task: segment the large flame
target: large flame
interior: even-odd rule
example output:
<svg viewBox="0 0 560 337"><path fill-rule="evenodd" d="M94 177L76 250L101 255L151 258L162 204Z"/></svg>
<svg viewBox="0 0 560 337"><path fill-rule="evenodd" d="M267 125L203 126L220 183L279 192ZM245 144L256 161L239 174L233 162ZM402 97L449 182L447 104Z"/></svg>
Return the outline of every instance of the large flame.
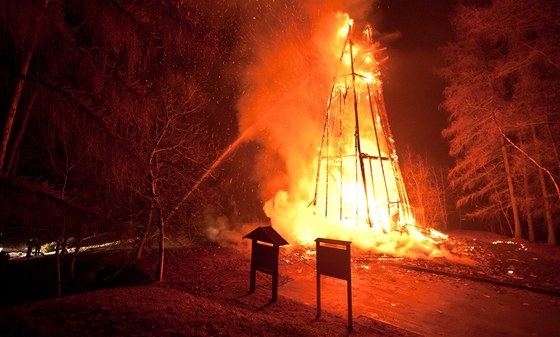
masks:
<svg viewBox="0 0 560 337"><path fill-rule="evenodd" d="M283 32L287 38L268 45L260 51L259 59L249 71L246 80L250 88L239 102L241 131L252 129L256 139L266 146L256 173L262 177L262 195L266 200L264 210L277 230L292 242L311 244L318 237L349 240L361 247L398 255L408 255L419 252L424 256L441 255L436 245L444 236L437 232L416 228L399 168L393 139L390 132L384 107L378 55L379 47L373 40L371 28L365 27L360 38L349 15L339 13L316 18L308 29L286 28Z"/></svg>
<svg viewBox="0 0 560 337"><path fill-rule="evenodd" d="M338 33L347 32L339 47L342 51L340 55L341 67L333 82L332 90L329 98L319 156L315 193L312 204L332 223L337 223L344 228L355 227L363 227L364 223L368 225L376 235L402 229L414 221L399 167L394 142L391 135L383 101L379 64L376 60L379 47L373 42L373 29L367 25L360 40L353 37L353 21L346 16L346 29L340 29Z"/></svg>

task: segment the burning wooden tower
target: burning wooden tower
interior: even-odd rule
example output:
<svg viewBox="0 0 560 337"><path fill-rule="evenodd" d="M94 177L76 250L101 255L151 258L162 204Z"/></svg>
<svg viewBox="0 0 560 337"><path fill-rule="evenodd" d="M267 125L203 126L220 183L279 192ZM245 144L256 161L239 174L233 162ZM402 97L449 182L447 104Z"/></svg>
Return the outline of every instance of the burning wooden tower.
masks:
<svg viewBox="0 0 560 337"><path fill-rule="evenodd" d="M333 81L325 115L323 131L319 151L314 196L311 204L331 222L337 222L347 226L366 224L375 229L385 233L399 228L414 221L400 170L394 142L390 129L384 102L378 60L378 46L373 40L373 30L368 25L363 33L363 37L358 42L354 40L353 22L348 19L348 25L338 32L345 39L339 58L340 67Z"/></svg>

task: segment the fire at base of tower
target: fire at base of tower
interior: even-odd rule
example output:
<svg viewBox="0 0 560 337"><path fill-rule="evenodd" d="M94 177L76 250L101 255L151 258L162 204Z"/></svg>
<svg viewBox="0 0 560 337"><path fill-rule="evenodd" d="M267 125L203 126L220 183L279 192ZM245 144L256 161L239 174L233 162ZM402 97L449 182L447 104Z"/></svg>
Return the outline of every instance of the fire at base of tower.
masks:
<svg viewBox="0 0 560 337"><path fill-rule="evenodd" d="M327 108L318 159L315 191L312 203L317 213L326 217L328 223L338 223L344 227L359 226L369 226L376 232L386 233L400 229L414 221L400 171L394 143L390 130L383 100L382 85L377 57L379 52L378 47L374 42L372 28L367 25L359 44L355 40L352 20L348 20L346 27L341 28L339 35L343 40L338 73L333 82Z"/></svg>

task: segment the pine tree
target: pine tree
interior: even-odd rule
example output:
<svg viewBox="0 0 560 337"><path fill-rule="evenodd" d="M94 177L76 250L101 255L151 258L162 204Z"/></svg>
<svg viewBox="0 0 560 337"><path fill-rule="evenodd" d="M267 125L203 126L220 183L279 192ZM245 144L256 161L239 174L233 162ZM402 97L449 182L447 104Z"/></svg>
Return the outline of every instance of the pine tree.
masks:
<svg viewBox="0 0 560 337"><path fill-rule="evenodd" d="M513 218L512 234L516 237L522 236L520 211L531 217L527 222L533 224L536 214L542 214L542 224L534 224L547 231L548 243L556 243L555 234L558 224L551 225L552 214L557 214L560 200L560 193L554 198L547 190L557 190L558 160L559 109L560 95L556 89L560 83L559 51L554 45L560 34L554 13L558 13L560 6L557 2L541 1L530 2L494 0L490 5L481 7L459 6L453 21L458 39L443 49L448 65L440 73L448 81L443 106L449 113L449 125L443 133L450 141L451 154L458 160L451 173L452 183L461 190L460 205L476 205L470 215L478 218L491 219L503 216L509 221ZM541 189L529 188L528 183L540 181Z"/></svg>

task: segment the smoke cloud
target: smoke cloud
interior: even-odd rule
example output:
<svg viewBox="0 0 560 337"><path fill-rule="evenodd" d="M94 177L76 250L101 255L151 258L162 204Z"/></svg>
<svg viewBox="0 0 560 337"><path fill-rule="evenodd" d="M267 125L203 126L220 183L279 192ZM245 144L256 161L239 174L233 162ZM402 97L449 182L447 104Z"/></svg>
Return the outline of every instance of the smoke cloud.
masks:
<svg viewBox="0 0 560 337"><path fill-rule="evenodd" d="M255 49L243 77L243 94L238 101L239 127L241 133L250 132L251 139L262 144L264 149L258 156L254 176L260 183L265 214L270 218L273 226L292 243L296 240L308 243L319 237L348 240L352 239L359 247L374 248L379 252L429 256L442 254L440 250L417 245L411 234L405 232L375 233L366 225L351 231L341 229L339 224L331 224L310 205L314 192L318 155L326 109L333 78L348 69L341 69L340 54L345 34L340 35L339 30L347 25L348 16L354 20L354 26L360 27L374 4L370 1L327 1L311 0L304 2L268 2L264 5L249 8L248 26L243 40Z"/></svg>
<svg viewBox="0 0 560 337"><path fill-rule="evenodd" d="M355 20L365 17L372 5L372 1L331 1L309 0L305 1L256 1L242 2L244 27L240 31L242 43L241 53L251 49L251 57L243 77L243 91L237 105L240 133L250 133L250 138L262 144L264 149L257 157L253 177L259 181L261 198L265 204L264 210L277 230L287 238L293 239L294 226L307 226L311 236L320 233L321 227L312 225L319 223L308 205L312 198L314 183L308 179L315 176L318 147L320 143L324 116L332 80L337 70L340 47L330 43L345 20L343 13L349 13Z"/></svg>

